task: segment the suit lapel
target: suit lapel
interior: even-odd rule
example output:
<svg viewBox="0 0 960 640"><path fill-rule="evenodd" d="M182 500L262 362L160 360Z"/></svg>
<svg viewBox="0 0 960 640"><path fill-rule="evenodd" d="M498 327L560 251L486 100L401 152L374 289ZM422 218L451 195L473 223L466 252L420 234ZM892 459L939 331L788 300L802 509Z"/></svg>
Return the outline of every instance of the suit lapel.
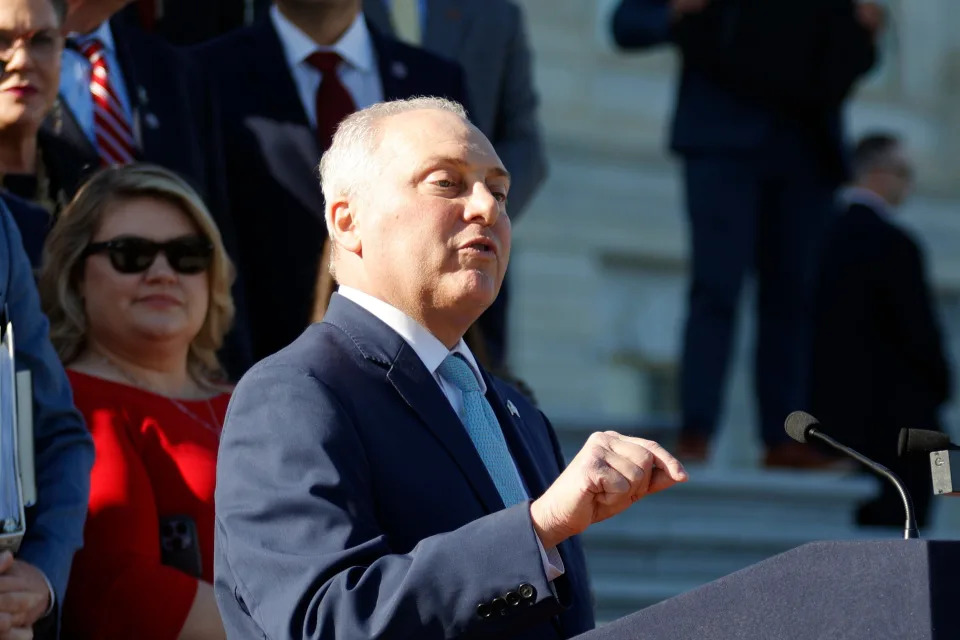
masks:
<svg viewBox="0 0 960 640"><path fill-rule="evenodd" d="M288 66L281 42L271 20L265 19L257 22L249 28L253 45L245 52L248 58L245 62L250 70L252 80L257 81L250 87L265 87L269 89L260 93L262 100L269 104L271 113L280 120L297 124L309 129L309 122L298 93L296 85Z"/></svg>
<svg viewBox="0 0 960 640"><path fill-rule="evenodd" d="M489 376L484 371L484 378L488 389L486 397L494 411L515 462L531 498L536 499L547 489L549 483L540 465L536 462L538 458L531 449L532 435L528 431L528 427L520 417L513 414L508 410L506 403Z"/></svg>
<svg viewBox="0 0 960 640"><path fill-rule="evenodd" d="M388 368L386 378L402 399L417 415L424 427L430 431L460 468L464 476L487 511L492 513L503 509L503 503L493 482L462 423L451 407L436 381L410 346L395 332L370 313L338 294L333 295L323 322L337 326L349 336L366 359Z"/></svg>
<svg viewBox="0 0 960 640"><path fill-rule="evenodd" d="M376 55L383 93L385 101L407 98L417 93L413 82L412 71L396 45L394 40L383 35L368 20L367 22Z"/></svg>
<svg viewBox="0 0 960 640"><path fill-rule="evenodd" d="M249 70L250 87L268 87L253 97L256 107L246 118L244 124L254 137L272 178L296 198L305 209L323 218L323 197L314 170L321 158L315 131L310 125L284 54L279 37L269 19L262 19L250 28L251 41L245 52L247 58L244 62Z"/></svg>
<svg viewBox="0 0 960 640"><path fill-rule="evenodd" d="M423 41L426 48L451 59L456 59L465 37L468 23L464 14L470 4L454 0L431 0L431 10L427 15Z"/></svg>
<svg viewBox="0 0 960 640"><path fill-rule="evenodd" d="M85 133L64 99L59 95L54 107L40 126L41 141L44 136L57 139L67 146L79 156L90 163L99 163L99 155L97 150ZM52 159L45 159L49 162Z"/></svg>
<svg viewBox="0 0 960 640"><path fill-rule="evenodd" d="M497 490L462 423L452 409L436 381L424 366L412 348L404 343L388 374L387 378L407 404L417 413L422 421L458 464L482 503L489 512L500 511L504 506Z"/></svg>

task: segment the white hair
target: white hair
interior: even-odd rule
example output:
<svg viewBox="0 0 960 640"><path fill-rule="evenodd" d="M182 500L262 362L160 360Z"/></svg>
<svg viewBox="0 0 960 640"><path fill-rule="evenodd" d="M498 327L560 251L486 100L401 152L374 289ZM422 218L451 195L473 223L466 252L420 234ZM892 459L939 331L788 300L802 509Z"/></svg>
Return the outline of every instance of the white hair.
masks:
<svg viewBox="0 0 960 640"><path fill-rule="evenodd" d="M378 103L347 116L338 126L329 148L323 155L319 165L319 175L321 186L327 202L331 202L338 196L354 196L359 190L365 177L370 174L370 167L381 138L382 130L378 125L382 119L407 112L422 110L438 110L453 113L466 120L467 116L464 107L455 101L436 97L416 97L407 99Z"/></svg>
<svg viewBox="0 0 960 640"><path fill-rule="evenodd" d="M331 145L323 155L319 164L318 173L327 208L339 196L355 197L363 187L366 179L375 173L374 157L382 136L382 128L378 125L385 118L403 113L422 110L436 110L450 112L468 121L466 111L460 103L448 99L436 97L414 97L406 99L377 103L349 115L340 122L333 137ZM333 275L333 259L337 248L331 239L330 270ZM329 219L326 215L328 236L332 239Z"/></svg>

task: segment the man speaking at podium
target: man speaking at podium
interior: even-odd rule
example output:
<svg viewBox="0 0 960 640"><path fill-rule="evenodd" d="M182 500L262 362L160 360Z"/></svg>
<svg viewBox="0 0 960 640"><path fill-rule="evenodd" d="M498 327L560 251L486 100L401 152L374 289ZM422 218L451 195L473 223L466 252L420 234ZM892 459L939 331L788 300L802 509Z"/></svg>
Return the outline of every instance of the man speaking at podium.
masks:
<svg viewBox="0 0 960 640"><path fill-rule="evenodd" d="M225 426L218 460L215 587L226 630L231 638L543 638L571 637L593 625L584 557L576 536L593 523L619 513L640 498L687 479L681 464L656 443L611 432L594 434L565 470L556 437L546 418L516 391L480 369L461 336L495 298L507 267L511 225L505 209L510 178L488 140L466 118L461 106L441 99L421 98L375 105L345 118L320 165L326 221L333 248L331 268L340 284L322 323L312 325L290 346L258 364L238 383Z"/></svg>

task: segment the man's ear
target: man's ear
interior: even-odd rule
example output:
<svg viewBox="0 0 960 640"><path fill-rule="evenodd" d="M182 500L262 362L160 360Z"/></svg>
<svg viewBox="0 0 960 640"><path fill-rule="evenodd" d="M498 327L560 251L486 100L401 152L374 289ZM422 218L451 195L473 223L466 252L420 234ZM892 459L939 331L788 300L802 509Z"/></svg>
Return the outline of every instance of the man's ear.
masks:
<svg viewBox="0 0 960 640"><path fill-rule="evenodd" d="M335 243L339 249L359 255L362 253L362 244L357 223L356 209L353 203L347 199L343 197L328 205L327 220L327 225L332 235L331 241Z"/></svg>

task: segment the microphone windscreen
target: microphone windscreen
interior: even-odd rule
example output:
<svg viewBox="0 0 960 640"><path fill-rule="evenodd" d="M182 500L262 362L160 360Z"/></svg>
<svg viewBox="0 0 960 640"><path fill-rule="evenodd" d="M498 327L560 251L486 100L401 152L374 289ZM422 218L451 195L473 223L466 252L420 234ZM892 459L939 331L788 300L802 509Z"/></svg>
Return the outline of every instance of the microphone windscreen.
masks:
<svg viewBox="0 0 960 640"><path fill-rule="evenodd" d="M802 411L794 411L786 417L785 426L785 431L791 438L802 443L807 443L807 435L810 428L819 425L819 421L811 415Z"/></svg>
<svg viewBox="0 0 960 640"><path fill-rule="evenodd" d="M900 432L898 440L898 456L902 457L908 454L917 453L928 453L934 451L945 450L951 448L950 440L948 435L938 431L917 429L911 429L903 428Z"/></svg>

